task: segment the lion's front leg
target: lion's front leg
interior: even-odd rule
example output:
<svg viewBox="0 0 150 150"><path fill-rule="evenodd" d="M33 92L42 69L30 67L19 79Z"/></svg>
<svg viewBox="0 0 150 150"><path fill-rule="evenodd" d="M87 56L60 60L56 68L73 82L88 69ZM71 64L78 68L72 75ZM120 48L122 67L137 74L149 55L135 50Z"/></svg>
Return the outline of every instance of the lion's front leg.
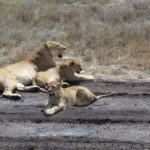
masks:
<svg viewBox="0 0 150 150"><path fill-rule="evenodd" d="M91 75L87 75L75 73L74 76L76 81L79 80L93 80L94 78L95 77Z"/></svg>
<svg viewBox="0 0 150 150"><path fill-rule="evenodd" d="M53 106L55 107L45 109L44 112L45 115L52 115L65 109L65 105L62 103L57 106Z"/></svg>

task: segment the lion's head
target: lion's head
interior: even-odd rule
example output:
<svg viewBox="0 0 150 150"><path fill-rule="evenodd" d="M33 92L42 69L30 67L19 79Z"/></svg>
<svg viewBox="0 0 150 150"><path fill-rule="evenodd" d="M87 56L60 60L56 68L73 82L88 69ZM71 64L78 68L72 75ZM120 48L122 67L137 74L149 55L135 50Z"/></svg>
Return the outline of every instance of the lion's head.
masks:
<svg viewBox="0 0 150 150"><path fill-rule="evenodd" d="M71 74L77 73L79 73L77 74L82 73L80 72L84 70L82 69L80 61L77 59L66 59L68 60L63 60L65 61L61 64L60 65L60 71L62 75L63 73L63 76L66 75L68 76L71 72Z"/></svg>
<svg viewBox="0 0 150 150"><path fill-rule="evenodd" d="M82 66L81 68L81 64L79 60L71 60L67 62L68 64L69 69L72 70L73 73L78 73L79 74L82 70L83 72Z"/></svg>
<svg viewBox="0 0 150 150"><path fill-rule="evenodd" d="M46 51L47 49L47 53L50 55L52 55L52 57L57 57L62 58L64 50L66 50L66 47L59 43L60 42L50 41L46 41L48 42L44 43L44 47Z"/></svg>

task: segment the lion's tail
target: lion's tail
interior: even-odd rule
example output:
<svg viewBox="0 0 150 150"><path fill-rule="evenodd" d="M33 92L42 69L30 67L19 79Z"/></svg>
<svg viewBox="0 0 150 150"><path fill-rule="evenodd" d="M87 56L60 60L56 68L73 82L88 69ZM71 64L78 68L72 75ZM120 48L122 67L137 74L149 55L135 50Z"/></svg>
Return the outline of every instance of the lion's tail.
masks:
<svg viewBox="0 0 150 150"><path fill-rule="evenodd" d="M98 99L106 97L113 96L118 93L114 92L113 93L101 95L97 95L96 98Z"/></svg>

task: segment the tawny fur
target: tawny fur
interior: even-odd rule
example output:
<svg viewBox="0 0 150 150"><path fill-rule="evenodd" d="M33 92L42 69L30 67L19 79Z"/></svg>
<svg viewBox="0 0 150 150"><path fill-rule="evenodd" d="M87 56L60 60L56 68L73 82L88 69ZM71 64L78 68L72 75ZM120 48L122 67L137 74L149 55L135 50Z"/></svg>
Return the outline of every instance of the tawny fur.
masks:
<svg viewBox="0 0 150 150"><path fill-rule="evenodd" d="M75 59L70 59L61 64L53 68L49 69L46 71L44 71L38 72L35 78L35 83L39 86L45 88L46 84L54 81L58 81L62 80L68 82L77 81L86 80L90 80L94 79L94 77L89 75L81 74L79 73L82 71L82 67L81 66L80 61L79 61Z"/></svg>
<svg viewBox="0 0 150 150"><path fill-rule="evenodd" d="M0 90L3 91L3 96L4 96L8 98L20 99L21 97L22 96L18 94L14 94L13 91L16 89L22 91L33 91L38 89L38 87L32 85L32 81L38 71L43 71L48 69L49 68L57 66L54 60L55 57L61 57L63 53L63 52L66 48L64 46L57 42L51 41L47 41L42 47L42 48L38 50L30 57L23 61L18 62L14 64L10 65L0 69ZM30 85L32 86L27 86Z"/></svg>
<svg viewBox="0 0 150 150"><path fill-rule="evenodd" d="M74 86L66 88L62 88L62 83L57 81L53 81L55 82L50 83L48 87L49 95L49 99L47 107L44 111L45 115L52 115L58 112L63 110L68 106L85 106L90 104L98 99L103 97L107 97L113 95L114 95L114 93L110 94L101 95L97 96L94 94L87 88L83 86Z"/></svg>

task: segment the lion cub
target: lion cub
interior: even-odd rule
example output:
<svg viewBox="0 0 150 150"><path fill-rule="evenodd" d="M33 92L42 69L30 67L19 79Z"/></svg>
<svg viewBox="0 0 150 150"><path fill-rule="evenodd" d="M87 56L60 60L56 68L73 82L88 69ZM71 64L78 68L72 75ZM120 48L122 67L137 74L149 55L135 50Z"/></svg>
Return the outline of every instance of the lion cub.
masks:
<svg viewBox="0 0 150 150"><path fill-rule="evenodd" d="M83 70L81 66L80 61L79 61L75 59L69 59L67 60L61 64L55 67L56 68L51 68L46 71L42 71L38 73L37 74L34 80L36 85L40 86L41 87L45 88L46 84L51 82L61 80L69 82L74 81L86 80L90 80L94 79L94 77L89 75L80 74L81 71Z"/></svg>
<svg viewBox="0 0 150 150"><path fill-rule="evenodd" d="M75 86L64 88L62 88L63 84L64 83L57 81L53 81L55 82L49 83L48 88L49 95L49 99L47 107L44 111L45 115L52 115L58 112L63 110L68 106L85 106L90 104L100 98L109 96L114 95L114 93L110 94L102 95L97 96L92 93L88 88L81 86Z"/></svg>

